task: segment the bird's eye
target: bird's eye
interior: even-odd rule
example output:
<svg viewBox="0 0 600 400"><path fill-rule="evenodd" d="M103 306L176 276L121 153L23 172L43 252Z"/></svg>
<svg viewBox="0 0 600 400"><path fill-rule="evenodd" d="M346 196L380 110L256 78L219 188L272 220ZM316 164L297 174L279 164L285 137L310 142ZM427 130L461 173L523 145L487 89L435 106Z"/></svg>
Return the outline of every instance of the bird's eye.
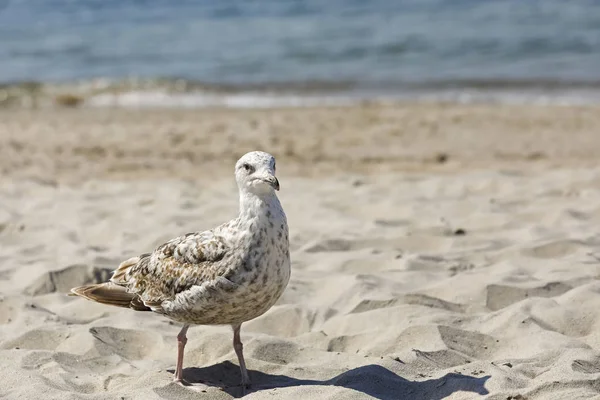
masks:
<svg viewBox="0 0 600 400"><path fill-rule="evenodd" d="M243 167L246 171L251 172L253 171L253 167L250 165L246 163L242 165L244 166Z"/></svg>

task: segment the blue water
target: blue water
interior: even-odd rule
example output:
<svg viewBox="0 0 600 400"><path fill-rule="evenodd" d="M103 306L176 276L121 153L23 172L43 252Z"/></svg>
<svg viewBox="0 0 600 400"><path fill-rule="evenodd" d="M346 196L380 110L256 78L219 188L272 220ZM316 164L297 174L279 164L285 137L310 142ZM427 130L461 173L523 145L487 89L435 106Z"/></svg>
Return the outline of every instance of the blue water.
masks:
<svg viewBox="0 0 600 400"><path fill-rule="evenodd" d="M198 82L244 86L267 84L328 86L391 90L410 86L428 88L461 86L488 89L511 87L585 89L600 87L600 1L541 0L537 1L429 0L398 1L388 0L282 0L196 1L120 0L0 0L0 84L24 81L62 82L101 77L117 79L132 77L154 78L163 77L181 78Z"/></svg>

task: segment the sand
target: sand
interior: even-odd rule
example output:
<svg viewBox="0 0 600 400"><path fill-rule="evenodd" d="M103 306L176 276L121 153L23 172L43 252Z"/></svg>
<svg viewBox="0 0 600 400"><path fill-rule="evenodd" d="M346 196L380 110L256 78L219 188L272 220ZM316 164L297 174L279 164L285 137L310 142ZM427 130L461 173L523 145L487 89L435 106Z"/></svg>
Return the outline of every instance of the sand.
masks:
<svg viewBox="0 0 600 400"><path fill-rule="evenodd" d="M226 399L242 396L239 388L218 389L240 381L230 327L194 327L189 330L184 376L194 382L205 380L214 386L183 387L171 382L175 362L177 325L160 316L100 305L64 295L73 286L105 280L122 259L148 251L167 239L186 232L207 229L236 215L237 201L232 162L247 150L262 149L277 155L281 199L290 220L292 279L280 302L267 313L241 327L246 357L254 387L245 399L485 399L501 400L600 399L600 166L600 109L594 108L412 104L347 108L274 110L52 110L0 112L0 399Z"/></svg>

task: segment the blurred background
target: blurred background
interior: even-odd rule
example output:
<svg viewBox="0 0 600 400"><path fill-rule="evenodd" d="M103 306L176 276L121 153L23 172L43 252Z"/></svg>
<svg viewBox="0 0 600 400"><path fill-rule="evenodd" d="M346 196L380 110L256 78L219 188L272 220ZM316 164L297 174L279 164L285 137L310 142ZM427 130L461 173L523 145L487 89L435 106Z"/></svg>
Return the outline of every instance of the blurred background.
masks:
<svg viewBox="0 0 600 400"><path fill-rule="evenodd" d="M0 0L0 82L3 86L0 101L6 104L29 104L27 97L60 94L59 102L70 105L85 101L91 105L191 105L267 106L349 102L367 99L427 99L431 100L582 103L600 100L600 3L593 1L566 2L558 0L530 1L421 0L407 1L379 0L208 1L20 0Z"/></svg>

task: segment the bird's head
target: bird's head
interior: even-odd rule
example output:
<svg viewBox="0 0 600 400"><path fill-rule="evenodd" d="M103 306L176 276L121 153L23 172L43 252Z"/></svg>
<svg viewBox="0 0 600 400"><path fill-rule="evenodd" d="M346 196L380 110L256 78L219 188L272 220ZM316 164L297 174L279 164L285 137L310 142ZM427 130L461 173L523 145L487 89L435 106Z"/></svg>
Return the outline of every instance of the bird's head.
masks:
<svg viewBox="0 0 600 400"><path fill-rule="evenodd" d="M278 180L275 175L276 170L275 159L272 155L265 152L258 151L254 151L246 154L239 159L235 167L235 173L237 184L241 191L249 192L259 196L272 193L280 188Z"/></svg>

